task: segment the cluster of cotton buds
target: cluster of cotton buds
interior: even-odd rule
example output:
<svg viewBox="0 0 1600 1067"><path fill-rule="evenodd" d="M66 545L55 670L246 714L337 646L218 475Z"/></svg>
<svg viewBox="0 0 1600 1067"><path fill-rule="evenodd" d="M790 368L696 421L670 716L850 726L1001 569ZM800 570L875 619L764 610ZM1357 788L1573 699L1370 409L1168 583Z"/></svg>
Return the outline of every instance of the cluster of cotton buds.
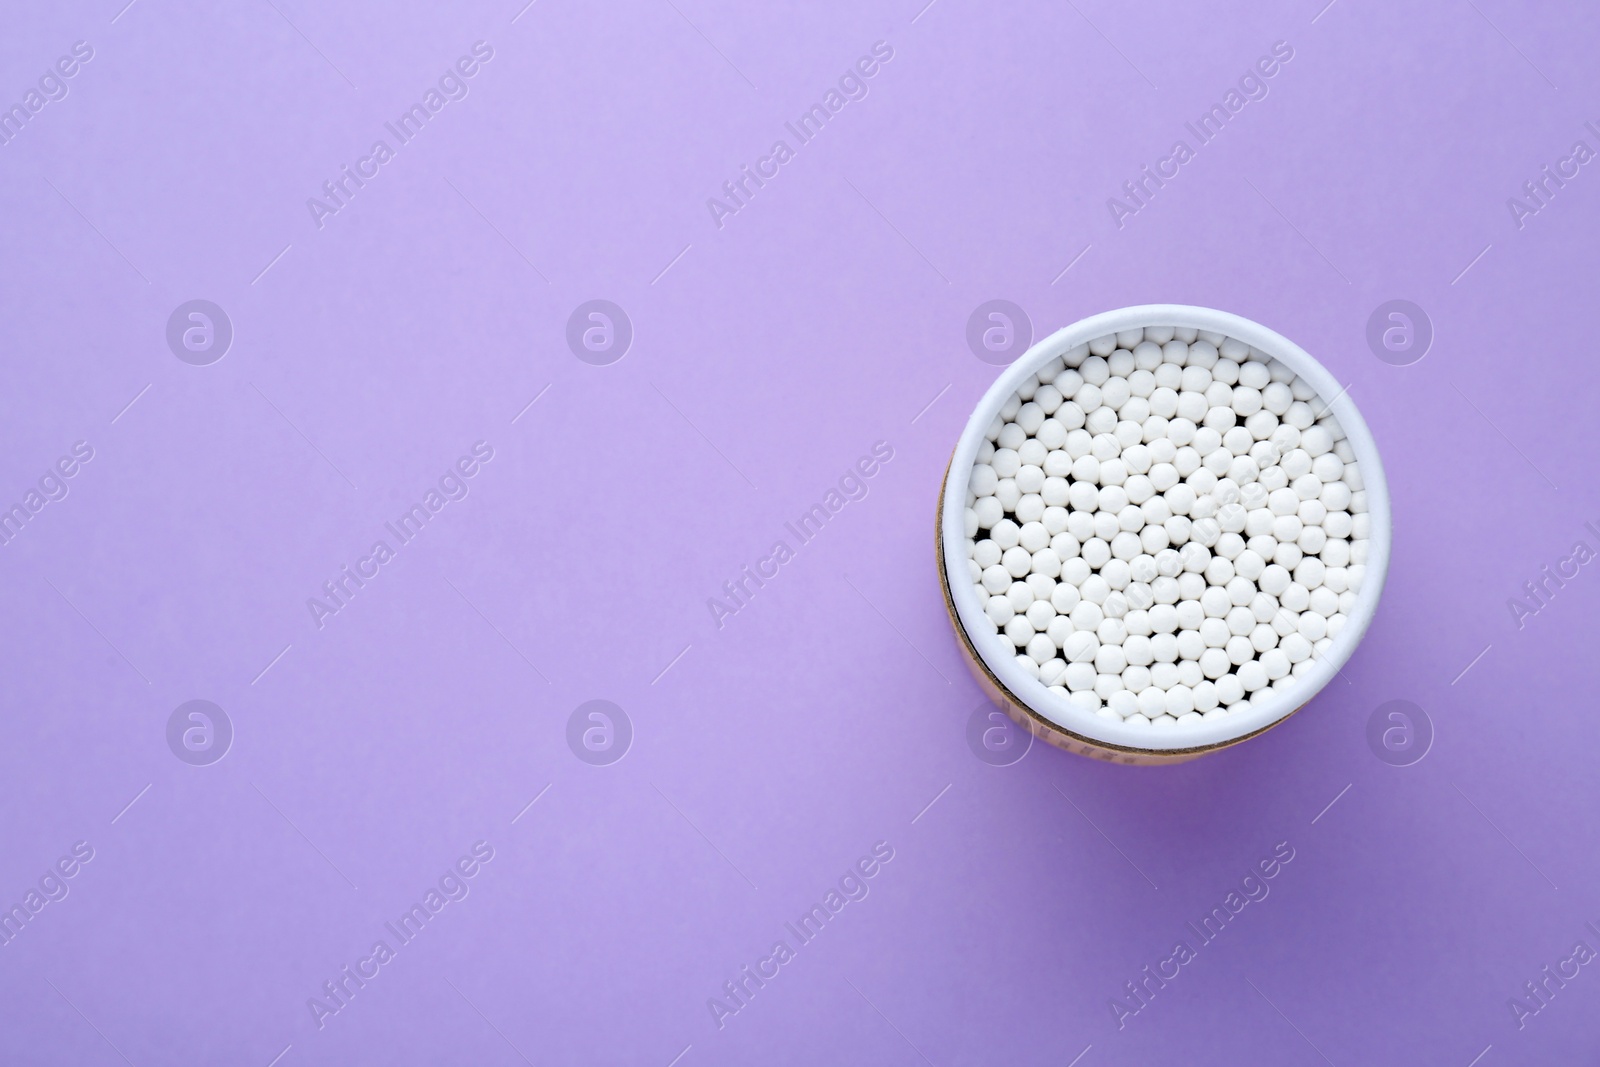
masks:
<svg viewBox="0 0 1600 1067"><path fill-rule="evenodd" d="M1147 327L1101 337L1048 362L1009 399L987 431L971 473L965 515L971 577L984 607L985 636L1057 696L1085 712L1156 727L1185 725L1260 705L1314 667L1344 625L1365 576L1370 518L1354 450L1321 397L1285 365L1231 337L1189 328Z"/></svg>

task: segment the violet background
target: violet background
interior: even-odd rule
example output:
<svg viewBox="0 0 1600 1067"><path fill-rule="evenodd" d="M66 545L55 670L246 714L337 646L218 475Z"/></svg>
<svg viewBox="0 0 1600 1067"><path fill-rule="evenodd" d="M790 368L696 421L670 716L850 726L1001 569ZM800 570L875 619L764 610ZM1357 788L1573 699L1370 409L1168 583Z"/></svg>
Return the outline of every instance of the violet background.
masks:
<svg viewBox="0 0 1600 1067"><path fill-rule="evenodd" d="M0 97L11 103L79 39L95 57L0 153L6 219L0 304L0 502L9 507L80 438L96 456L0 553L5 742L0 747L0 897L14 902L80 838L96 857L0 954L0 1062L21 1064L668 1063L1529 1064L1593 1062L1600 974L1589 967L1519 1031L1506 1002L1600 921L1591 568L1519 631L1505 603L1598 522L1592 349L1597 195L1589 166L1519 231L1505 202L1598 121L1600 10L1510 2L1119 3L734 5L706 0L348 5L101 0L12 11L0 41ZM1026 308L1036 335L1130 302L1196 302L1252 317L1298 341L1347 383L1383 449L1395 513L1393 565L1378 618L1342 678L1280 730L1176 769L1111 768L1039 746L1007 768L978 760L964 738L980 694L960 663L933 572L933 516L940 475L967 412L996 372L965 345L967 315L996 296ZM319 1031L305 1004L479 838L496 851L470 888ZM496 50L471 85L320 231L304 204L480 38ZM305 603L479 439L495 458L346 608L317 630ZM1107 1003L1283 840L1297 851L1270 890L1119 1032ZM880 839L896 854L854 902L719 1031L705 1004ZM881 39L895 54L855 101L720 230L704 204ZM895 456L835 520L719 631L705 604L880 439ZM1120 231L1104 204L1281 39L1295 58ZM637 335L620 363L590 367L566 348L568 314L597 296L623 306ZM1395 368L1367 349L1367 316L1392 297L1419 302L1437 333L1425 359ZM222 706L237 732L226 759L194 768L167 749L167 716L195 697ZM190 367L166 348L167 315L193 297L221 304L236 334L219 363ZM600 697L626 709L635 738L620 763L586 766L564 740L572 709ZM1368 749L1368 716L1396 698L1419 704L1438 735L1422 762L1394 768Z"/></svg>

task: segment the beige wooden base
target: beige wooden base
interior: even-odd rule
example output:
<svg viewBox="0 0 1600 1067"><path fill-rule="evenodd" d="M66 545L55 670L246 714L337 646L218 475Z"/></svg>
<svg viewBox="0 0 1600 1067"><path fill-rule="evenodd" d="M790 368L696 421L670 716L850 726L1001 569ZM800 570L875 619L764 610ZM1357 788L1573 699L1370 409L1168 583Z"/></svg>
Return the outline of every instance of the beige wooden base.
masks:
<svg viewBox="0 0 1600 1067"><path fill-rule="evenodd" d="M1002 684L985 665L972 639L961 623L952 598L944 554L939 517L944 497L943 481L940 494L941 507L936 509L935 534L936 560L947 611L969 670L991 700L1012 719L1036 737L1052 745L1089 758L1126 765L1147 766L1182 763L1245 741L1285 721L1300 709L1271 724L1238 738L1194 748L1163 750L1130 748L1091 739L1066 729L1041 716Z"/></svg>

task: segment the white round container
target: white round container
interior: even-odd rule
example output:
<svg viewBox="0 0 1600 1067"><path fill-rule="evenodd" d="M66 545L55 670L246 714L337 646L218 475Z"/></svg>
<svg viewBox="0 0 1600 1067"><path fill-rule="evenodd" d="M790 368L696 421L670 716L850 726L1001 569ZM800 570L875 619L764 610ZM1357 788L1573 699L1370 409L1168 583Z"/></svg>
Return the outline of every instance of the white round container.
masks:
<svg viewBox="0 0 1600 1067"><path fill-rule="evenodd" d="M1141 305L1102 313L1077 322L1038 342L998 377L976 406L959 439L944 481L939 512L937 555L941 584L962 651L976 679L998 706L1037 737L1070 751L1111 762L1140 765L1183 762L1253 737L1288 718L1328 684L1353 653L1375 614L1388 569L1392 530L1387 486L1375 441L1344 386L1300 346L1258 323L1218 310L1182 305ZM974 640L973 635L984 635L984 608L965 569L968 551L963 518L970 474L987 428L1023 381L1052 359L1098 337L1145 326L1167 326L1216 332L1240 341L1281 362L1311 386L1345 432L1361 472L1371 520L1366 575L1344 627L1313 669L1257 707L1176 729L1158 729L1097 716L1053 694L1011 658L994 652L994 641ZM947 566L951 561L963 567L952 582Z"/></svg>

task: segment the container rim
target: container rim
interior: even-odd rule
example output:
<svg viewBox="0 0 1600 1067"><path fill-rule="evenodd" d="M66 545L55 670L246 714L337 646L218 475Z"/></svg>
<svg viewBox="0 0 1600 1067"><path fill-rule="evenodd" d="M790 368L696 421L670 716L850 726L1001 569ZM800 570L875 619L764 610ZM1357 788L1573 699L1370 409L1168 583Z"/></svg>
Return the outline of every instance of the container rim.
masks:
<svg viewBox="0 0 1600 1067"><path fill-rule="evenodd" d="M1387 484L1376 442L1349 393L1325 367L1298 345L1267 327L1238 315L1205 307L1169 304L1127 306L1084 318L1040 340L1000 374L978 402L958 439L941 500L940 529L946 582L960 623L988 671L1035 713L1069 733L1124 749L1163 752L1219 747L1258 732L1286 718L1322 690L1349 659L1373 620L1387 575L1393 528ZM971 471L988 427L1020 385L1052 359L1094 339L1130 328L1168 326L1220 333L1284 363L1316 390L1345 432L1360 467L1371 523L1365 579L1343 629L1309 672L1259 706L1181 729L1155 730L1088 713L1055 694L987 639L983 606L968 574L964 511Z"/></svg>

